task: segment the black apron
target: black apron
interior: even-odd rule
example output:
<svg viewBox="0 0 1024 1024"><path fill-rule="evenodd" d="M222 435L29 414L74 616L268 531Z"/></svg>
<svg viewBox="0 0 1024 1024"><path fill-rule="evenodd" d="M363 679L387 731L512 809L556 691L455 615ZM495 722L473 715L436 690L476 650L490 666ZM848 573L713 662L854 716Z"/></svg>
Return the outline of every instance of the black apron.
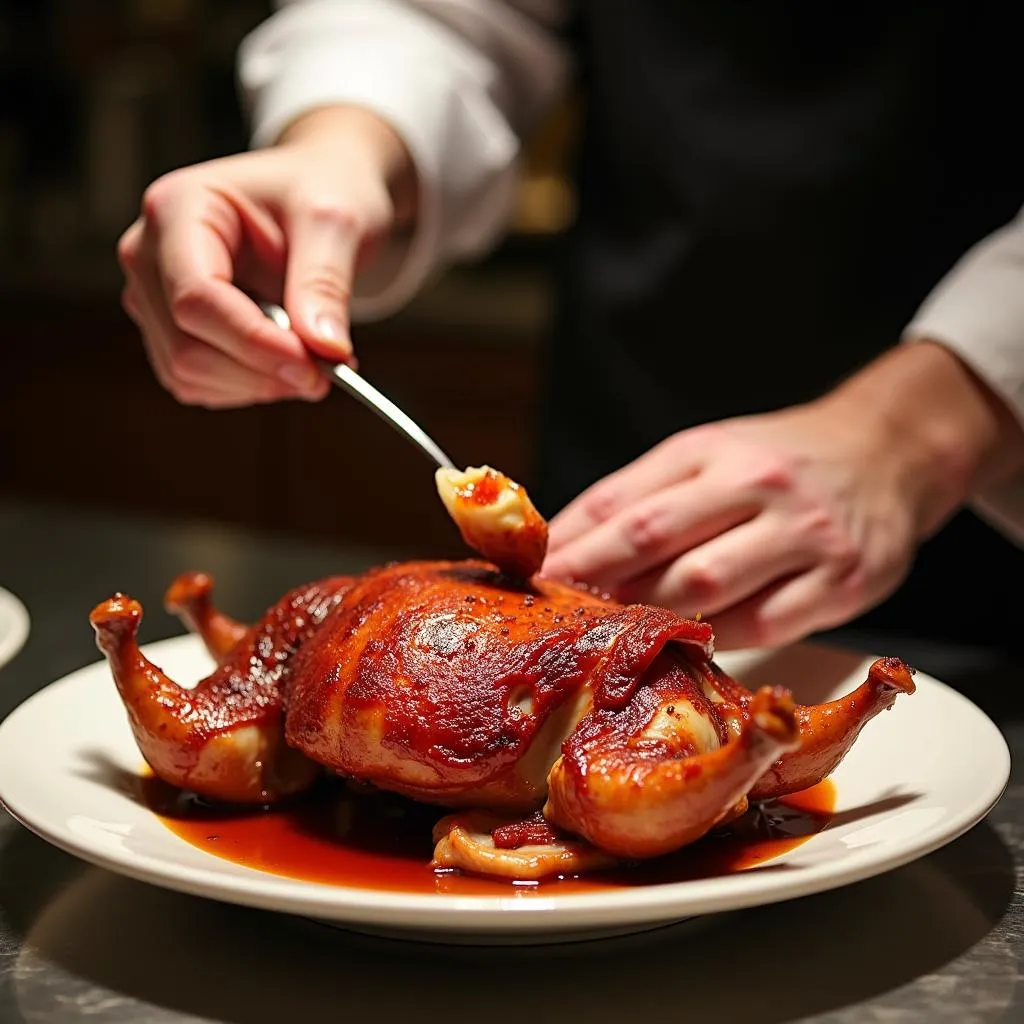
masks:
<svg viewBox="0 0 1024 1024"><path fill-rule="evenodd" d="M893 344L927 293L971 245L1012 218L1024 202L1024 163L1017 140L1019 59L1008 6L994 2L871 4L844 10L796 2L766 5L656 0L588 0L572 37L580 60L587 113L578 159L579 215L561 254L559 307L549 357L537 495L549 516L591 483L680 429L729 416L764 412L813 398ZM923 548L909 583L868 619L870 624L949 636L949 619L969 608L982 643L1012 635L1010 608L978 576L1020 584L1024 555L966 512Z"/></svg>

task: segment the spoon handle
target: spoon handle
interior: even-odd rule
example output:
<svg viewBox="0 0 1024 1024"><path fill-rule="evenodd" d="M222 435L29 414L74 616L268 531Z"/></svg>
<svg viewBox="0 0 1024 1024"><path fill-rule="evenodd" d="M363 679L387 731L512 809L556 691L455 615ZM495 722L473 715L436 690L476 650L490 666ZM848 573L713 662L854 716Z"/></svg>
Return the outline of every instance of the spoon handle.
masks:
<svg viewBox="0 0 1024 1024"><path fill-rule="evenodd" d="M331 380L374 412L420 449L439 466L445 468L455 468L451 459L415 421L353 369L344 363L335 364L322 360L317 360L322 370ZM285 330L291 330L291 323L287 313L281 306L261 301L259 305L266 315Z"/></svg>

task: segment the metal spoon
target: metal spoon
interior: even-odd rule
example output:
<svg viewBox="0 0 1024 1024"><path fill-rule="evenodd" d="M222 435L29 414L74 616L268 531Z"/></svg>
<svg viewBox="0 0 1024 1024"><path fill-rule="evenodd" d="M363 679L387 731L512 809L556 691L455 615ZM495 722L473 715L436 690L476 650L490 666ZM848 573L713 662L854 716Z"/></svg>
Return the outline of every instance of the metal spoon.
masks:
<svg viewBox="0 0 1024 1024"><path fill-rule="evenodd" d="M335 383L376 413L410 441L416 445L441 468L456 468L453 462L417 423L353 369L344 363L334 364L324 360L315 360L326 375ZM291 330L291 321L286 311L277 304L258 301L261 310L282 329Z"/></svg>

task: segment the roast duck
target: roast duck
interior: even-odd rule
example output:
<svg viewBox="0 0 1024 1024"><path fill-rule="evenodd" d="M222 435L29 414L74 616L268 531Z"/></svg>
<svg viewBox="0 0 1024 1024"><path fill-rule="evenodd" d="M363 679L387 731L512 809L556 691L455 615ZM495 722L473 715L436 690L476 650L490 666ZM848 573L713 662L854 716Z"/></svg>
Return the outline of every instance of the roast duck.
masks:
<svg viewBox="0 0 1024 1024"><path fill-rule="evenodd" d="M798 706L782 687L746 690L714 664L712 626L657 607L621 604L592 590L537 576L546 551L547 526L520 485L487 467L438 473L438 491L467 543L487 560L394 563L356 576L327 577L289 591L251 627L235 622L212 605L210 577L186 573L171 584L165 602L204 642L217 667L192 689L180 687L145 657L135 641L143 608L120 593L96 606L90 617L142 754L158 778L211 801L264 806L295 797L327 773L443 808L434 833L436 866L525 880L572 873L669 854L733 820L754 804L810 787L827 777L843 759L866 722L914 688L911 669L895 657L874 661L865 682L844 698L817 706Z"/></svg>

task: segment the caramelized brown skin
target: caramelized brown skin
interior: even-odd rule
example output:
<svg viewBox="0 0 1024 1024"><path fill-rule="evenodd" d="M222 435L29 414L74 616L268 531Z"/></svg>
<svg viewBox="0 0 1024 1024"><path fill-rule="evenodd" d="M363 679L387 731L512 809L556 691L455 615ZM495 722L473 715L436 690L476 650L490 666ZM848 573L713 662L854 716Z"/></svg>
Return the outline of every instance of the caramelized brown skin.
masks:
<svg viewBox="0 0 1024 1024"><path fill-rule="evenodd" d="M216 800L264 804L309 786L321 765L356 781L467 813L450 815L437 826L436 865L522 878L663 854L692 842L760 800L807 788L834 771L867 721L914 688L909 669L895 658L875 662L865 683L848 697L817 707L796 707L783 689L748 692L712 662L712 628L656 607L620 605L591 591L537 578L518 584L486 562L408 562L373 570L353 579L332 578L294 590L243 634L210 604L210 580L192 574L176 581L169 600L200 633L221 664L194 691L181 690L143 657L134 640L142 608L121 596L100 605L91 616L143 753L161 778Z"/></svg>
<svg viewBox="0 0 1024 1024"><path fill-rule="evenodd" d="M99 647L107 658L141 752L158 778L216 801L267 804L307 788L319 774L320 768L283 742L283 688L291 658L300 645L312 637L349 586L349 579L336 577L291 591L237 641L213 672L190 691L175 684L142 654L135 639L142 616L141 604L120 594L98 605L90 616Z"/></svg>
<svg viewBox="0 0 1024 1024"><path fill-rule="evenodd" d="M486 563L474 562L406 563L371 572L358 579L318 636L298 653L293 669L287 720L288 743L334 770L431 803L527 812L543 805L547 773L562 741L588 707L623 707L658 653L670 640L694 646L701 655L712 638L709 626L684 621L664 609L617 605L581 589L545 580L516 588Z"/></svg>
<svg viewBox="0 0 1024 1024"><path fill-rule="evenodd" d="M773 759L799 745L799 733L793 701L785 691L765 688L753 696L739 734L715 749L702 751L689 742L687 732L645 735L644 728L657 708L675 708L684 701L699 705L698 692L686 668L669 655L662 655L652 674L655 678L636 695L626 713L591 712L565 744L565 753L552 769L545 817L571 833L588 838L596 847L630 860L648 858L674 851L705 835L735 808Z"/></svg>
<svg viewBox="0 0 1024 1024"><path fill-rule="evenodd" d="M878 714L892 707L899 694L915 693L912 671L898 658L877 659L870 667L867 680L853 692L832 702L798 709L797 713L801 742L798 748L778 759L750 790L749 799L756 801L772 799L805 789L822 781L832 773L847 754L865 725Z"/></svg>
<svg viewBox="0 0 1024 1024"><path fill-rule="evenodd" d="M200 635L209 653L218 662L227 655L246 634L249 628L216 609L212 602L214 581L208 574L199 572L186 572L176 578L166 592L164 602L166 611L179 617L189 630Z"/></svg>

